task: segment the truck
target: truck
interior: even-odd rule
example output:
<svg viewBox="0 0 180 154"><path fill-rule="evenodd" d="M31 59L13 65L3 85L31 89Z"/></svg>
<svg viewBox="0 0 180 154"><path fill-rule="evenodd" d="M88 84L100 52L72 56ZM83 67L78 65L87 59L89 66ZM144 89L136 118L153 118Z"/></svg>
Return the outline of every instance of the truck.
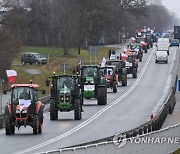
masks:
<svg viewBox="0 0 180 154"><path fill-rule="evenodd" d="M169 49L170 43L168 38L158 38L157 45L157 51L167 51L167 52L169 56Z"/></svg>

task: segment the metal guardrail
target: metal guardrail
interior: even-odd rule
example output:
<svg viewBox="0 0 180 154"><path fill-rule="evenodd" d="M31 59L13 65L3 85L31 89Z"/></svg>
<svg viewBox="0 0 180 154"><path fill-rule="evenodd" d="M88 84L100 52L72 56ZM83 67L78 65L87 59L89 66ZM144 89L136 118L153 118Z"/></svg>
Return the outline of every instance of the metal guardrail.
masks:
<svg viewBox="0 0 180 154"><path fill-rule="evenodd" d="M73 148L60 149L52 151L41 153L42 154L125 154L129 153L138 154L152 153L157 154L167 154L171 153L176 150L180 147L180 141L177 141L179 138L180 128L180 124L179 124L172 127L170 127L163 129L162 130L153 132L138 136L139 137L133 137L122 141L125 142L125 145L119 148L115 145L117 142L110 141L93 144L84 146L72 147ZM160 143L156 143L152 141L158 138L161 139L165 139L160 141ZM177 140L173 140L175 137Z"/></svg>

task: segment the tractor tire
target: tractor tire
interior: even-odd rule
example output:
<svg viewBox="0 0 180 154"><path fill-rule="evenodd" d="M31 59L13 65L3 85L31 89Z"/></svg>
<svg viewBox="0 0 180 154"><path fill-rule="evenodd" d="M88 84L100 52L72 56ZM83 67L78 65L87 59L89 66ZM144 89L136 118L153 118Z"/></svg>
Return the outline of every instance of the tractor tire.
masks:
<svg viewBox="0 0 180 154"><path fill-rule="evenodd" d="M11 125L11 133L14 134L15 132L15 125Z"/></svg>
<svg viewBox="0 0 180 154"><path fill-rule="evenodd" d="M80 96L81 105L85 104L84 103L84 99L83 96Z"/></svg>
<svg viewBox="0 0 180 154"><path fill-rule="evenodd" d="M127 86L127 73L126 75L122 75L122 86Z"/></svg>
<svg viewBox="0 0 180 154"><path fill-rule="evenodd" d="M117 93L117 86L115 82L113 84L113 93Z"/></svg>
<svg viewBox="0 0 180 154"><path fill-rule="evenodd" d="M107 103L107 88L105 87L98 87L97 98L97 104L100 105L106 105Z"/></svg>
<svg viewBox="0 0 180 154"><path fill-rule="evenodd" d="M148 49L146 47L145 52L146 54Z"/></svg>
<svg viewBox="0 0 180 154"><path fill-rule="evenodd" d="M82 111L81 106L81 104L80 99L75 99L74 106L74 119L77 120L81 120L82 118L81 109Z"/></svg>
<svg viewBox="0 0 180 154"><path fill-rule="evenodd" d="M133 73L132 76L133 74L133 78L137 78L137 68L133 68Z"/></svg>
<svg viewBox="0 0 180 154"><path fill-rule="evenodd" d="M11 124L11 120L9 116L6 116L5 119L5 129L6 135L10 135L13 134L13 130ZM14 126L14 128L15 128L15 127ZM14 130L15 132L15 129Z"/></svg>
<svg viewBox="0 0 180 154"><path fill-rule="evenodd" d="M35 115L33 119L33 134L36 135L39 133L39 126L40 124L38 115Z"/></svg>
<svg viewBox="0 0 180 154"><path fill-rule="evenodd" d="M38 133L41 134L42 132L42 124L39 124L39 126Z"/></svg>
<svg viewBox="0 0 180 154"><path fill-rule="evenodd" d="M39 120L40 124L43 124L43 107L42 105L38 113Z"/></svg>
<svg viewBox="0 0 180 154"><path fill-rule="evenodd" d="M58 111L56 105L56 104L53 100L50 104L50 119L53 120L57 120L58 118Z"/></svg>

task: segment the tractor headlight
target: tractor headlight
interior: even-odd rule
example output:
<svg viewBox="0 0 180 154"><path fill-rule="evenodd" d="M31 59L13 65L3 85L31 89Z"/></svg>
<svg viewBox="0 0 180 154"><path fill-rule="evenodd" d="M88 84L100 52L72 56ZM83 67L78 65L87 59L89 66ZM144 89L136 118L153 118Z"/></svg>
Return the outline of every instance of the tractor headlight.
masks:
<svg viewBox="0 0 180 154"><path fill-rule="evenodd" d="M94 80L93 80L89 83L94 84Z"/></svg>
<svg viewBox="0 0 180 154"><path fill-rule="evenodd" d="M27 110L24 110L20 113L27 113Z"/></svg>
<svg viewBox="0 0 180 154"><path fill-rule="evenodd" d="M64 99L64 94L60 94L60 101L63 101Z"/></svg>
<svg viewBox="0 0 180 154"><path fill-rule="evenodd" d="M20 110L16 110L16 113L20 113Z"/></svg>
<svg viewBox="0 0 180 154"><path fill-rule="evenodd" d="M69 97L66 97L66 101L69 101Z"/></svg>
<svg viewBox="0 0 180 154"><path fill-rule="evenodd" d="M65 97L66 101L70 101L70 94L66 94Z"/></svg>

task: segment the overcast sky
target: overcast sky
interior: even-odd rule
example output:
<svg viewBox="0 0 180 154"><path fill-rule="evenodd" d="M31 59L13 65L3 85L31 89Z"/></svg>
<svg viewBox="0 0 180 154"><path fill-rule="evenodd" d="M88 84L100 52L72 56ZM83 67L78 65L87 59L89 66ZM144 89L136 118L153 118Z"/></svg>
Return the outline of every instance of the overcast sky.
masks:
<svg viewBox="0 0 180 154"><path fill-rule="evenodd" d="M161 0L162 4L163 5L171 11L176 13L179 18L180 18L180 0Z"/></svg>

